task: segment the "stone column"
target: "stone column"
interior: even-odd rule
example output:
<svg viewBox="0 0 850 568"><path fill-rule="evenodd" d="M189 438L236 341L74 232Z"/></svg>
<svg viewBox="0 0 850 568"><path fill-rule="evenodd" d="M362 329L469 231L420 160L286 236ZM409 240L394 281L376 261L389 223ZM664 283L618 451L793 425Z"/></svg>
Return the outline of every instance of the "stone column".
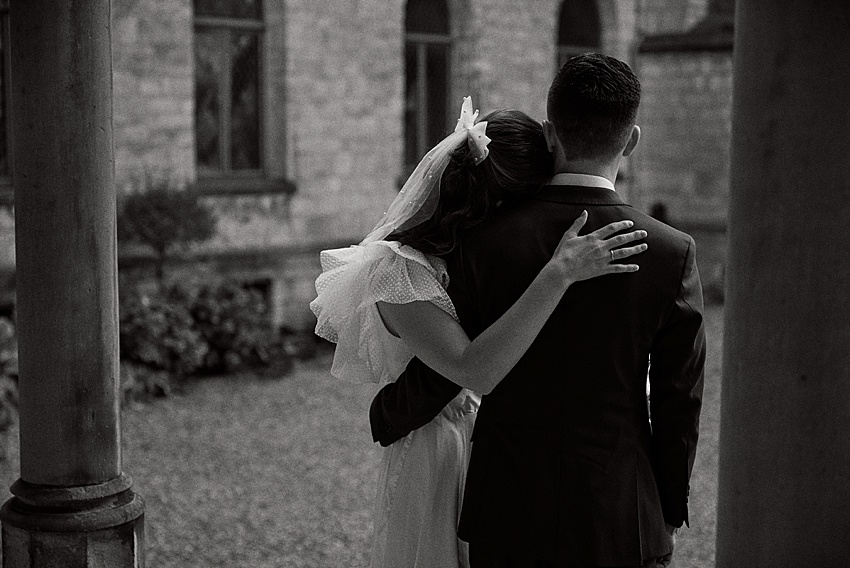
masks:
<svg viewBox="0 0 850 568"><path fill-rule="evenodd" d="M133 567L143 565L143 503L131 490L131 480L121 472L119 412L118 323L112 108L111 0L68 2L60 0L25 0L10 6L12 74L11 118L14 147L17 277L17 311L20 383L20 437L21 477L12 487L13 497L1 508L4 567Z"/></svg>
<svg viewBox="0 0 850 568"><path fill-rule="evenodd" d="M730 244L725 325L716 564L718 568L772 568L847 565L850 546L850 224L850 63L850 8L845 0L823 0L816 5L785 0L739 0L736 6L731 177Z"/></svg>

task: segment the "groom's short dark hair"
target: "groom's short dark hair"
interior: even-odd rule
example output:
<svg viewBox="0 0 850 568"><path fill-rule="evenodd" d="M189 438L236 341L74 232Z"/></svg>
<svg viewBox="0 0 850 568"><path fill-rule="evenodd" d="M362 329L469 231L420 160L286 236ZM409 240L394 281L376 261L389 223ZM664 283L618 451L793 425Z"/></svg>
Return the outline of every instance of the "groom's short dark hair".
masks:
<svg viewBox="0 0 850 568"><path fill-rule="evenodd" d="M612 57L595 53L589 53L571 57L559 70L549 90L547 101L547 114L562 145L567 159L594 159L612 157L624 146L634 124L640 97L640 83L628 65Z"/></svg>

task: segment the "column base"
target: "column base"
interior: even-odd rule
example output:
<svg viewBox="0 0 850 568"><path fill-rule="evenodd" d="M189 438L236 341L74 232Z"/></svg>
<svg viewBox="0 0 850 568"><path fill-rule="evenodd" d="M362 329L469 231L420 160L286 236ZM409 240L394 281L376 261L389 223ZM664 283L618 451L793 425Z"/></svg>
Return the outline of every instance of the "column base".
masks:
<svg viewBox="0 0 850 568"><path fill-rule="evenodd" d="M132 480L123 474L117 478L101 484L73 487L48 487L35 485L19 480L10 488L14 496L0 508L0 518L2 522L3 566L11 568L138 568L144 567L144 502L131 490Z"/></svg>

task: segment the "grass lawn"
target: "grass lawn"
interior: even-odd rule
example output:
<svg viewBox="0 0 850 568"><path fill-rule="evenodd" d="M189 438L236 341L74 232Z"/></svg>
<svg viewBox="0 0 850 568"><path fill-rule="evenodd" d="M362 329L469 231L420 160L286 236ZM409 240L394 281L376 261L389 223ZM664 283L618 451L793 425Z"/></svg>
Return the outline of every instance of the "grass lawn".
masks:
<svg viewBox="0 0 850 568"><path fill-rule="evenodd" d="M375 388L336 381L328 376L328 357L300 365L287 377L272 380L232 377L195 382L185 395L125 409L123 416L124 471L135 479L135 489L146 501L145 521L147 565L152 568L230 567L354 568L368 566L371 519L379 447L370 441L366 412ZM722 316L722 309L714 307L707 311L709 353L701 439L691 486L691 528L680 535L674 568L708 568L714 565L714 551ZM0 483L7 488L17 476L17 454L13 451L8 461L0 464Z"/></svg>

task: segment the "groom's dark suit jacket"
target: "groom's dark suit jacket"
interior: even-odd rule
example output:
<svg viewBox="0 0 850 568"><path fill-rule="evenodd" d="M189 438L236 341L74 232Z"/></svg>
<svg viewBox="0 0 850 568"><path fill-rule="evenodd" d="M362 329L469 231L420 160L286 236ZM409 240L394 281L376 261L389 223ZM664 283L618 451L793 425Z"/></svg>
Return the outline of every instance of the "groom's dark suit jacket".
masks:
<svg viewBox="0 0 850 568"><path fill-rule="evenodd" d="M491 394L485 396L477 416L459 531L460 537L476 546L563 563L600 566L640 565L643 560L669 553L664 523L678 526L687 521L689 482L697 443L705 354L702 295L692 238L629 207L611 189L569 186L546 186L532 199L503 208L482 226L464 234L458 247L445 258L451 280L449 292L466 332L473 338L499 318L520 296L550 258L565 231L585 208L589 216L582 235L615 221L629 219L648 232L646 253L621 261L640 264L639 272L604 276L572 285L528 351ZM460 388L414 359L397 382L384 387L373 401L370 416L374 438L385 446L431 420ZM651 426L645 387L650 358Z"/></svg>

